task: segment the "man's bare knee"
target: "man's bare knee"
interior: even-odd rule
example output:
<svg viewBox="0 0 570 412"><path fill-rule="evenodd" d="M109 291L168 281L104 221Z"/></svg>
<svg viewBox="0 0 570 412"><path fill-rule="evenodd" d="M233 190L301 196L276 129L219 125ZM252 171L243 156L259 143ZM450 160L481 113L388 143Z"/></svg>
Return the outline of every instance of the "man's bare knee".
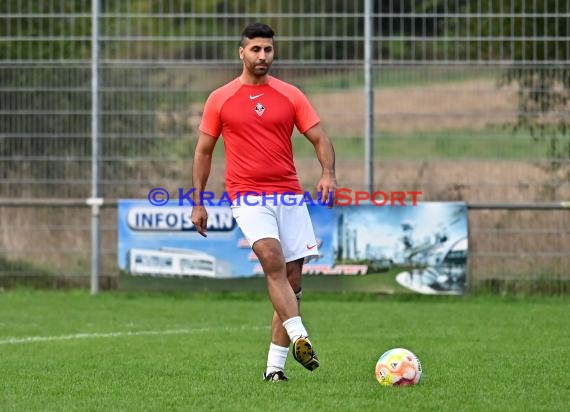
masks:
<svg viewBox="0 0 570 412"><path fill-rule="evenodd" d="M285 273L286 267L285 262L279 241L272 238L268 238L266 239L262 239L254 243L253 248L254 252L259 260L262 267L266 275L271 277L276 275Z"/></svg>

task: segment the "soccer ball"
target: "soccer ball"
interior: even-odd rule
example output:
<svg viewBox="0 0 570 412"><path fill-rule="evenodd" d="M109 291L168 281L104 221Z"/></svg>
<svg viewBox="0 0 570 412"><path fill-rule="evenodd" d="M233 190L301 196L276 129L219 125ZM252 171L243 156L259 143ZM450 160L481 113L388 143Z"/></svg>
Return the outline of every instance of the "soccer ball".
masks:
<svg viewBox="0 0 570 412"><path fill-rule="evenodd" d="M381 385L386 386L407 386L417 384L420 380L422 373L421 363L415 354L406 349L400 348L395 348L387 351L381 355L377 362L375 370L376 378Z"/></svg>

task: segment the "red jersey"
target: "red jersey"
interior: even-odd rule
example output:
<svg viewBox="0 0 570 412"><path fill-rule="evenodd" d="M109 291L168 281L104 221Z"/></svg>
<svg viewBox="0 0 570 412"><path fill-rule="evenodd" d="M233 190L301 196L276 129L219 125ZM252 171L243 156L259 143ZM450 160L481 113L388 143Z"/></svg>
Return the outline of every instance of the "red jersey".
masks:
<svg viewBox="0 0 570 412"><path fill-rule="evenodd" d="M262 85L245 85L237 78L212 92L205 103L203 115L199 129L202 132L215 137L223 136L226 155L226 188L231 199L235 200L238 192L242 195L247 192L268 193L302 192L294 162L291 138L294 126L302 134L319 123L320 119L304 94L294 86L270 76L268 82Z"/></svg>

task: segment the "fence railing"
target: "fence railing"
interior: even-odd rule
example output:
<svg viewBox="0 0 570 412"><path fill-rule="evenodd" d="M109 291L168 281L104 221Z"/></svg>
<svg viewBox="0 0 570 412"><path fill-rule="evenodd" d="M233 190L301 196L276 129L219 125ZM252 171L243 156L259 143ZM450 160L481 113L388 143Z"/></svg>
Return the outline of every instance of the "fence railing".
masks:
<svg viewBox="0 0 570 412"><path fill-rule="evenodd" d="M90 244L84 213L84 198L101 197L108 206L117 199L143 197L155 186L172 190L189 185L191 161L204 100L210 91L237 75L241 67L237 55L240 32L247 22L265 21L275 29L277 56L272 73L299 86L310 97L337 149L338 180L344 186L362 191L372 175L374 190L423 190L422 200L460 200L471 204L523 204L562 202L570 199L570 107L570 3L505 0L491 2L444 0L431 2L387 1L322 1L176 0L160 2L133 0L128 2L71 0L31 1L7 0L0 3L0 196L3 200L0 249L1 273L34 271L35 265L64 273L83 274ZM293 141L300 180L306 190L311 190L319 176L312 146L296 134ZM472 209L471 216L497 216L495 236L517 239L525 235L531 246L538 235L521 230L517 237L507 233L517 211ZM115 273L110 248L113 209L104 205L101 214L101 275ZM549 265L547 273L566 273L565 246L554 242L554 255L545 252L521 272L521 276ZM552 211L528 209L536 219L519 217L521 224L543 221L556 239L564 239L566 220ZM208 189L220 193L224 188L223 152L218 146ZM502 263L507 266L520 259L505 252L503 259L473 258L472 276ZM39 247L39 238L51 246L44 251L28 252L28 245ZM97 61L98 87L93 91L93 60ZM473 230L484 230L486 219L472 223ZM97 156L93 158L93 134L98 135ZM100 47L97 59L92 58L94 43ZM52 206L34 204L51 198ZM95 164L99 175L93 184ZM544 242L534 245L537 254Z"/></svg>
<svg viewBox="0 0 570 412"><path fill-rule="evenodd" d="M469 222L468 290L477 291L483 288L504 288L511 284L524 290L548 291L548 293L567 293L570 282L570 273L567 269L570 263L570 204L566 202L552 202L538 203L522 202L518 203L480 203L468 204ZM1 256L0 287L10 287L15 285L35 287L88 287L90 283L91 242L90 209L85 199L52 199L14 200L0 199L0 238L2 242ZM118 288L120 276L117 260L117 201L101 205L101 255L97 258L101 268L98 281L102 289Z"/></svg>

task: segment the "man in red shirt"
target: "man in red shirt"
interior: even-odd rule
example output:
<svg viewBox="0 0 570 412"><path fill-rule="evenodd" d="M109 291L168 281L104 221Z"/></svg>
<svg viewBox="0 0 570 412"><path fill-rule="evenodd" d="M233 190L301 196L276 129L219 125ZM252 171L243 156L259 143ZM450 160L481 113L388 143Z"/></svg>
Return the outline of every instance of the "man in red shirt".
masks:
<svg viewBox="0 0 570 412"><path fill-rule="evenodd" d="M271 342L264 379L268 381L287 380L284 369L289 347L292 342L294 358L311 372L319 366L319 361L299 313L302 266L306 257L318 255L318 248L308 210L302 200L302 191L294 164L291 138L295 126L313 144L323 172L316 188L324 199L331 199L332 206L337 185L335 171L335 156L332 144L320 125L320 120L307 98L299 89L268 74L274 57L273 30L265 24L255 23L244 28L238 54L244 65L240 76L212 92L205 103L193 165L194 206L191 219L200 235L206 236L208 214L199 197L205 189L211 168L212 153L219 136L223 135L226 157L226 188L231 199L233 215L260 262L265 274L269 296L274 308Z"/></svg>

